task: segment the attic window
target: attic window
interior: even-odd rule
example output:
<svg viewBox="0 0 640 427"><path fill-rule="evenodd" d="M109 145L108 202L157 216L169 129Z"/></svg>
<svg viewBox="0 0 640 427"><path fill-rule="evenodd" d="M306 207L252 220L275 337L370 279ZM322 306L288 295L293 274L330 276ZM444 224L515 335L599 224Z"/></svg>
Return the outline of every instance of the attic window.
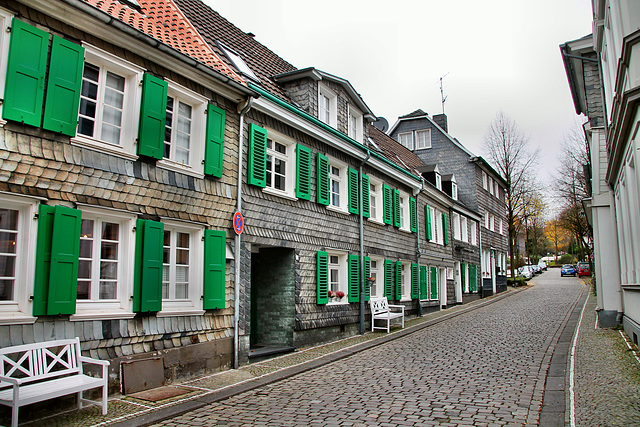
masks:
<svg viewBox="0 0 640 427"><path fill-rule="evenodd" d="M254 81L259 83L259 79L253 72L239 55L219 41L217 41L216 44L229 60L240 74Z"/></svg>

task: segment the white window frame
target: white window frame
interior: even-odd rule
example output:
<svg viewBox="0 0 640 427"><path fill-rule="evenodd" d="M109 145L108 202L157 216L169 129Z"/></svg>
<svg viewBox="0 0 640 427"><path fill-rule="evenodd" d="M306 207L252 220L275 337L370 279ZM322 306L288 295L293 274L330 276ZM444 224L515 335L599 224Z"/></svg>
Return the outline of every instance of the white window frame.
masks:
<svg viewBox="0 0 640 427"><path fill-rule="evenodd" d="M363 143L363 114L357 109L350 105L349 104L348 111L348 136L358 142Z"/></svg>
<svg viewBox="0 0 640 427"><path fill-rule="evenodd" d="M295 195L296 175L296 141L282 134L271 129L267 129L267 139L280 144L286 147L286 153L280 153L271 148L267 148L267 156L276 157L286 161L285 173L285 189L281 190L272 187L268 181L262 192L293 200L297 200Z"/></svg>
<svg viewBox="0 0 640 427"><path fill-rule="evenodd" d="M430 223L431 229L431 234L432 238L429 242L436 243L437 243L437 223L436 210L433 206L429 206L428 208L430 212L431 224Z"/></svg>
<svg viewBox="0 0 640 427"><path fill-rule="evenodd" d="M462 240L461 231L461 219L459 214L454 212L452 213L453 231L454 239L458 240Z"/></svg>
<svg viewBox="0 0 640 427"><path fill-rule="evenodd" d="M411 262L402 260L401 263L401 279L402 293L401 302L411 301Z"/></svg>
<svg viewBox="0 0 640 427"><path fill-rule="evenodd" d="M329 157L329 204L326 209L348 214L348 165L333 158ZM339 181L339 205L333 205L333 181ZM333 166L339 170L340 175L339 180L332 177L332 170Z"/></svg>
<svg viewBox="0 0 640 427"><path fill-rule="evenodd" d="M486 211L484 213L484 228L489 229L489 213L490 212Z"/></svg>
<svg viewBox="0 0 640 427"><path fill-rule="evenodd" d="M446 274L447 280L454 280L454 269L450 267L447 267L446 270Z"/></svg>
<svg viewBox="0 0 640 427"><path fill-rule="evenodd" d="M500 217L498 220L499 230L499 234L502 235L503 235L504 232L503 227L503 221Z"/></svg>
<svg viewBox="0 0 640 427"><path fill-rule="evenodd" d="M436 243L441 244L439 245L444 245L444 241L443 222L443 217L444 213L440 212L437 212L436 229Z"/></svg>
<svg viewBox="0 0 640 427"><path fill-rule="evenodd" d="M192 106L191 130L189 160L188 166L178 162L170 158L164 158L156 162L157 166L162 168L171 170L200 178L204 178L204 165L202 161L205 157L206 121L207 98L176 83L168 79L168 96L173 97L175 106L174 116L177 116L177 100Z"/></svg>
<svg viewBox="0 0 640 427"><path fill-rule="evenodd" d="M33 289L36 251L37 221L33 221L38 210L39 200L35 198L21 197L2 192L0 196L0 205L3 209L18 210L18 235L16 241L18 247L16 251L16 262L14 268L14 280L13 299L9 301L0 301L0 325L23 324L32 324L38 319L30 315L33 311L31 300Z"/></svg>
<svg viewBox="0 0 640 427"><path fill-rule="evenodd" d="M468 228L468 221L467 217L463 216L461 216L461 221L460 219L461 227L461 240L468 243L469 241Z"/></svg>
<svg viewBox="0 0 640 427"><path fill-rule="evenodd" d="M370 186L375 186L375 191L369 191L370 203L370 216L369 220L382 224L383 224L383 216L384 212L383 199L383 182L374 178L370 177L369 180ZM375 205L375 211L373 208Z"/></svg>
<svg viewBox="0 0 640 427"><path fill-rule="evenodd" d="M11 24L14 15L3 9L0 9L0 76L6 77L8 61L8 54L10 42L10 33L8 30ZM6 78L0 78L0 93L4 95L5 91ZM7 122L6 120L2 119L3 103L0 103L0 128L4 126Z"/></svg>
<svg viewBox="0 0 640 427"><path fill-rule="evenodd" d="M490 231L495 232L495 215L493 214L489 214L489 227Z"/></svg>
<svg viewBox="0 0 640 427"><path fill-rule="evenodd" d="M482 171L482 183L483 189L487 190L488 189L487 184L488 186L488 177L485 171Z"/></svg>
<svg viewBox="0 0 640 427"><path fill-rule="evenodd" d="M171 298L162 300L162 310L156 314L159 317L176 316L184 316L201 315L205 313L202 307L204 260L204 227L200 224L183 221L179 221L162 218L162 222L164 225L164 231L187 233L189 234L189 280L188 297L185 299L173 299Z"/></svg>
<svg viewBox="0 0 640 427"><path fill-rule="evenodd" d="M488 177L488 189L490 194L493 195L494 195L494 190L493 179L490 177Z"/></svg>
<svg viewBox="0 0 640 427"><path fill-rule="evenodd" d="M328 305L348 304L348 252L331 249L327 250L328 258L328 277L329 281L328 288L329 291L342 291L345 295L341 301L329 301ZM337 284L337 288L333 289L332 271L337 271L338 277ZM338 264L332 262L332 257L337 257Z"/></svg>
<svg viewBox="0 0 640 427"><path fill-rule="evenodd" d="M136 216L125 212L113 209L96 208L84 205L78 207L82 212L82 219L99 220L105 222L119 223L118 271L117 298L112 300L102 300L98 299L90 300L76 300L76 313L70 316L70 321L97 320L105 320L117 318L130 318L134 316L132 302L130 298L133 293L133 286L135 239L135 235L132 231L135 226ZM94 249L93 268L99 267L99 260Z"/></svg>
<svg viewBox="0 0 640 427"><path fill-rule="evenodd" d="M435 172L435 174L436 188L441 191L442 191L442 178L439 172Z"/></svg>
<svg viewBox="0 0 640 427"><path fill-rule="evenodd" d="M456 182L452 182L452 199L454 200L458 200L458 187Z"/></svg>
<svg viewBox="0 0 640 427"><path fill-rule="evenodd" d="M413 134L413 132L401 132L403 133L398 133L398 142L402 145L406 147L408 149L413 151L414 147Z"/></svg>
<svg viewBox="0 0 640 427"><path fill-rule="evenodd" d="M475 246L477 246L477 222L473 220L469 220L469 226L470 236L469 243Z"/></svg>
<svg viewBox="0 0 640 427"><path fill-rule="evenodd" d="M327 86L318 81L318 119L323 122L334 128L337 128L337 94ZM321 104L320 100L323 95L328 99L328 122L323 116L323 111L320 110Z"/></svg>
<svg viewBox="0 0 640 427"><path fill-rule="evenodd" d="M416 139L415 146L416 150L423 149L428 149L432 147L431 134L431 129L425 129L421 130L416 130ZM425 135L422 137L420 136Z"/></svg>
<svg viewBox="0 0 640 427"><path fill-rule="evenodd" d="M371 290L371 298L383 297L384 291L384 258L378 257L370 257L371 264L371 268L370 272L371 276L376 279ZM375 262L375 268L373 267Z"/></svg>
<svg viewBox="0 0 640 427"><path fill-rule="evenodd" d="M85 50L85 62L98 66L103 70L110 71L125 78L125 86L121 126L120 143L114 144L100 140L96 138L77 133L71 140L71 144L115 155L135 161L138 157L136 153L136 140L138 133L142 88L139 83L143 77L144 69L136 65L89 44L83 43ZM98 99L99 103L104 101Z"/></svg>
<svg viewBox="0 0 640 427"><path fill-rule="evenodd" d="M499 186L498 182L494 180L494 193L495 197L499 199Z"/></svg>
<svg viewBox="0 0 640 427"><path fill-rule="evenodd" d="M400 217L401 221L400 230L410 232L410 209L409 194L399 190L400 208Z"/></svg>

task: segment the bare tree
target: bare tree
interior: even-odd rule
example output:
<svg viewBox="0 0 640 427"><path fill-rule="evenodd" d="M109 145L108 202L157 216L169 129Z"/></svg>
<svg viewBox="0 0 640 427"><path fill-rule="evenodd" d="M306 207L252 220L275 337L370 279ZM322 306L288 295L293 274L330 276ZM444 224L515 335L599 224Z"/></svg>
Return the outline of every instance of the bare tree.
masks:
<svg viewBox="0 0 640 427"><path fill-rule="evenodd" d="M506 193L507 215L507 220L509 235L509 248L511 268L511 276L514 277L515 259L518 216L522 214L526 206L527 197L535 186L535 169L539 155L539 150L529 151L529 137L524 134L513 120L502 112L499 112L484 136L483 142L490 162L507 183Z"/></svg>

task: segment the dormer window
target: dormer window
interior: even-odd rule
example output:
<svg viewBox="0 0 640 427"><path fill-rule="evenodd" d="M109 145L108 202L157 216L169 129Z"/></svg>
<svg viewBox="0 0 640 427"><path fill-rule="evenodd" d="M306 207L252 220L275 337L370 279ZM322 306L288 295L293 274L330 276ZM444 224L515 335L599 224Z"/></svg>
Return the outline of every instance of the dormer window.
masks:
<svg viewBox="0 0 640 427"><path fill-rule="evenodd" d="M258 78L248 66L240 56L240 55L217 40L217 45L227 58L233 65L240 74L256 82L260 82Z"/></svg>
<svg viewBox="0 0 640 427"><path fill-rule="evenodd" d="M442 190L442 178L439 172L436 171L435 175L436 187L437 189Z"/></svg>
<svg viewBox="0 0 640 427"><path fill-rule="evenodd" d="M320 83L318 85L318 119L327 124L333 127L337 127L337 96L331 89Z"/></svg>
<svg viewBox="0 0 640 427"><path fill-rule="evenodd" d="M454 182L452 182L452 197L454 200L458 200L458 188L456 183Z"/></svg>
<svg viewBox="0 0 640 427"><path fill-rule="evenodd" d="M430 128L425 130L420 130L416 131L416 147L415 147L417 150L422 149L426 149L431 148L431 132Z"/></svg>
<svg viewBox="0 0 640 427"><path fill-rule="evenodd" d="M353 139L359 142L363 142L363 117L361 112L351 106L349 106L348 129L348 136Z"/></svg>
<svg viewBox="0 0 640 427"><path fill-rule="evenodd" d="M399 133L398 136L398 142L410 150L413 150L414 146L413 145L413 136L412 132L407 132L403 133Z"/></svg>

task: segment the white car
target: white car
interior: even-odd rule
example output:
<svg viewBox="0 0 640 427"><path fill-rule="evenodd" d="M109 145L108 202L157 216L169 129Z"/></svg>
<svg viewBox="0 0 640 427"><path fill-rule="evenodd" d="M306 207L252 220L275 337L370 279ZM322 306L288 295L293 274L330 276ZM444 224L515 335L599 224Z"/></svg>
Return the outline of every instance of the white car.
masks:
<svg viewBox="0 0 640 427"><path fill-rule="evenodd" d="M539 265L541 269L546 271L548 268L547 264L546 262L541 260L540 262L539 260L538 267Z"/></svg>
<svg viewBox="0 0 640 427"><path fill-rule="evenodd" d="M530 266L523 266L518 269L518 275L525 278L525 280L527 280L531 279L534 275L535 274L533 270Z"/></svg>

